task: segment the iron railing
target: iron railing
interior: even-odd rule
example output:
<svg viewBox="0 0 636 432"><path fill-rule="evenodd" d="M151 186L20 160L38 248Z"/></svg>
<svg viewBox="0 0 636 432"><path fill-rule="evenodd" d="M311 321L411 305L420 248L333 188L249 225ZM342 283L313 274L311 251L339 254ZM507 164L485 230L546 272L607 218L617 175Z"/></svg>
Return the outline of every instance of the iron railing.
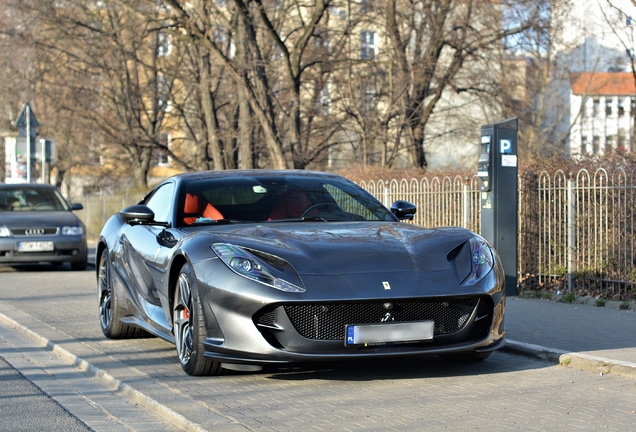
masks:
<svg viewBox="0 0 636 432"><path fill-rule="evenodd" d="M601 168L593 172L581 170L577 173L524 173L519 180L519 250L518 276L521 289L538 290L551 289L618 298L633 297L636 274L635 230L636 170L628 172L620 168L611 171ZM417 204L418 210L412 223L425 227L462 226L480 233L480 204L477 177L465 178L457 176L404 180L378 180L359 183L362 187L378 198L388 207L398 198ZM86 224L89 238L94 240L109 216L123 208L139 201L141 194L97 197L85 197L72 200L84 204L84 210L76 212Z"/></svg>

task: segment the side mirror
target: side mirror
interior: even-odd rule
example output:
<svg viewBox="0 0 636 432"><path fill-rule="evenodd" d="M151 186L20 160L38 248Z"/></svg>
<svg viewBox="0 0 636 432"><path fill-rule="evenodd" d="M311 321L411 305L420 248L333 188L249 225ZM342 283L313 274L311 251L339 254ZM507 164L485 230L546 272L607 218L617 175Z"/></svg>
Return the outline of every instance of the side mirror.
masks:
<svg viewBox="0 0 636 432"><path fill-rule="evenodd" d="M123 209L119 212L121 216L125 222L133 225L138 224L146 224L151 223L154 219L154 213L151 209L146 206L142 205L133 205Z"/></svg>
<svg viewBox="0 0 636 432"><path fill-rule="evenodd" d="M84 208L82 204L80 203L72 203L71 206L71 211L82 210Z"/></svg>
<svg viewBox="0 0 636 432"><path fill-rule="evenodd" d="M401 200L398 200L393 203L390 210L399 220L403 220L407 219L409 220L413 220L415 214L418 208L413 204L409 202Z"/></svg>
<svg viewBox="0 0 636 432"><path fill-rule="evenodd" d="M155 221L154 219L155 215L153 211L146 206L137 204L132 206L127 207L120 211L119 213L126 223L133 225L154 225L158 226L169 227L169 224L166 222Z"/></svg>

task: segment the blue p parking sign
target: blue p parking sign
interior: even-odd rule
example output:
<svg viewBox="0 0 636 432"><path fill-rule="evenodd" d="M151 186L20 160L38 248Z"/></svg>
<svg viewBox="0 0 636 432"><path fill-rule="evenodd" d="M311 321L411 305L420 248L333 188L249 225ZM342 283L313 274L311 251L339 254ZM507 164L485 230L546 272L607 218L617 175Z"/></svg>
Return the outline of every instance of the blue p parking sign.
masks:
<svg viewBox="0 0 636 432"><path fill-rule="evenodd" d="M500 142L500 153L504 154L511 153L512 153L512 144L511 140L505 139L501 139Z"/></svg>

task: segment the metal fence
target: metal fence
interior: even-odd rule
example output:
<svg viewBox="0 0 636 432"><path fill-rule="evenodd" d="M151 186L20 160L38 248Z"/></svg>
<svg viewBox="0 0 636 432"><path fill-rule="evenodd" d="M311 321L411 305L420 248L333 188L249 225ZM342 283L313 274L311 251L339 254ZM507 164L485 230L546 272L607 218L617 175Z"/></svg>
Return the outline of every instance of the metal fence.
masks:
<svg viewBox="0 0 636 432"><path fill-rule="evenodd" d="M83 210L73 212L85 223L87 231L87 237L91 240L97 240L100 232L103 226L110 216L120 211L125 207L138 203L144 194L121 194L123 195L99 196L94 196L76 197L72 198L72 202L80 203L84 206Z"/></svg>
<svg viewBox="0 0 636 432"><path fill-rule="evenodd" d="M583 169L574 175L559 171L553 174L545 172L522 174L519 183L519 279L520 289L536 290L553 289L591 295L600 295L620 299L634 296L633 286L636 281L635 230L636 170L629 172L619 168L610 172L602 168L592 172ZM412 223L427 227L450 226L463 226L476 232L480 231L480 203L477 177L465 178L457 176L426 179L380 180L359 183L388 207L397 199L407 200L417 205L418 211ZM122 196L86 197L72 200L84 204L84 210L76 213L86 224L89 238L96 239L102 226L110 215L139 201L142 195L120 195Z"/></svg>

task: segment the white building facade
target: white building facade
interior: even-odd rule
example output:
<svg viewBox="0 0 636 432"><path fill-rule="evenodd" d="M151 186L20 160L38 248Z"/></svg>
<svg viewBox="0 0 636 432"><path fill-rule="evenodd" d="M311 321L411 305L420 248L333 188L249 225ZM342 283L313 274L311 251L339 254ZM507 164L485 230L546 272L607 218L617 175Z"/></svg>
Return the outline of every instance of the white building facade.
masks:
<svg viewBox="0 0 636 432"><path fill-rule="evenodd" d="M631 137L633 133L633 119L636 114L636 90L633 74L625 72L585 72L571 74L570 117L573 121L568 144L570 155L588 155L607 154L613 151L631 151Z"/></svg>

